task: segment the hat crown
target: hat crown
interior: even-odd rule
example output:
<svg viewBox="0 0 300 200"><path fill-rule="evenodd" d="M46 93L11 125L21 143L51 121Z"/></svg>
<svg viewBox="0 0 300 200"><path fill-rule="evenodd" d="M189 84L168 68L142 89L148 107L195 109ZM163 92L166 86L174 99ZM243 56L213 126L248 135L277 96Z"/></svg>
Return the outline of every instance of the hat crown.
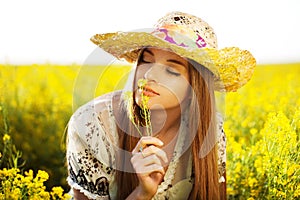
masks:
<svg viewBox="0 0 300 200"><path fill-rule="evenodd" d="M204 40L206 44L206 47L217 48L217 38L212 27L206 22L204 21L200 18L190 14L174 11L176 12L171 12L167 14L163 17L159 19L155 26L155 28L160 29L166 27L174 27L174 25L182 27L180 31L184 30L187 32L192 32L196 35L200 35Z"/></svg>

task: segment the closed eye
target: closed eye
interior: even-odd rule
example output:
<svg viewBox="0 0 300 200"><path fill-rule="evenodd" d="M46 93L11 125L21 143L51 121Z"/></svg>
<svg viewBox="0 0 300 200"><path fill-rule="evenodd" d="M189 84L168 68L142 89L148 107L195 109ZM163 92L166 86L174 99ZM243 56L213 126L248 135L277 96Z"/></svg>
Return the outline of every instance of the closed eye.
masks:
<svg viewBox="0 0 300 200"><path fill-rule="evenodd" d="M175 70L170 67L169 67L167 68L166 69L166 70L169 74L177 76L178 76L182 75L176 71L173 71Z"/></svg>

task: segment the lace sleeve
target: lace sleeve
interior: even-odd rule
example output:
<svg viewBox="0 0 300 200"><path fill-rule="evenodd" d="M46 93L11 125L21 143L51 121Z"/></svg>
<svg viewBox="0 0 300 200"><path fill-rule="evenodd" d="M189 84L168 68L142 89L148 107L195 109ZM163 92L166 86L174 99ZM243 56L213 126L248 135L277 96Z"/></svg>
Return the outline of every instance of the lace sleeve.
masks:
<svg viewBox="0 0 300 200"><path fill-rule="evenodd" d="M71 118L69 124L68 129L67 152L68 171L69 173L67 180L71 188L77 189L90 199L110 199L109 190L109 184L112 179L113 168L112 167L112 152L109 146L104 128L99 121L99 116L97 112L95 112L94 106L89 104L84 106L77 110Z"/></svg>
<svg viewBox="0 0 300 200"><path fill-rule="evenodd" d="M226 136L223 127L223 119L221 115L221 114L218 113L217 116L218 125L217 123L218 144L218 164L219 182L221 183L227 181L225 180L226 174Z"/></svg>

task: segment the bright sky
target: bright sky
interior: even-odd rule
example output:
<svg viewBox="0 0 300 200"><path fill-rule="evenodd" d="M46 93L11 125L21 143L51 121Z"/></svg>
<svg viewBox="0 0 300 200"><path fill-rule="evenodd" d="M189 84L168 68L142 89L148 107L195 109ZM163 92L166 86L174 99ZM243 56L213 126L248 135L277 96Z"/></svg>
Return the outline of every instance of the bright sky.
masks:
<svg viewBox="0 0 300 200"><path fill-rule="evenodd" d="M0 24L1 28L0 35L0 63L22 64L39 63L53 63L66 64L73 63L82 64L96 47L88 38L97 33L120 31L128 31L137 29L150 28L156 23L157 19L163 16L168 12L177 10L199 16L213 27L218 37L219 48L230 46L237 46L251 51L256 58L258 63L277 63L300 62L300 0L294 0L176 0L87 0L83 1L75 0L0 0Z"/></svg>

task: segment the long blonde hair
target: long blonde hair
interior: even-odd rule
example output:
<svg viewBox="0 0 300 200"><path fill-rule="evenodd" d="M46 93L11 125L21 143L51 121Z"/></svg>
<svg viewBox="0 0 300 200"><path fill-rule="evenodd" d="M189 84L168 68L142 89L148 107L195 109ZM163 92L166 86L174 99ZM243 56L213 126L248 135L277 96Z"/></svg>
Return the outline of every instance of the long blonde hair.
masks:
<svg viewBox="0 0 300 200"><path fill-rule="evenodd" d="M192 175L194 183L193 188L188 198L189 199L226 199L225 195L220 197L218 177L217 154L216 135L216 115L213 79L212 73L204 67L195 62L190 59L188 68L190 76L190 84L194 92L190 105L189 127L191 130L196 128L196 134L190 139L193 139L191 146L193 165ZM136 145L139 139L136 129L128 118L126 108L123 101L121 105L123 115L120 116L119 123L122 128L118 127L119 143L119 147L125 151L119 151L117 155L116 163L118 167L116 172L117 192L117 199L125 199L138 185L138 179L136 174L132 173L133 169L130 162L130 158L126 157L125 152L131 152ZM139 115L139 106L132 100L136 115ZM203 147L206 147L208 150L206 154L202 156L198 154L203 151ZM124 170L129 166L131 168L129 173L128 169ZM194 108L198 106L198 110Z"/></svg>
<svg viewBox="0 0 300 200"><path fill-rule="evenodd" d="M219 193L218 172L218 168L217 163L218 163L216 139L216 114L213 76L211 72L204 67L193 61L190 61L189 72L191 74L190 79L190 84L194 91L195 97L193 97L191 101L189 123L189 127L193 129L196 125L198 127L197 132L191 146L192 146L193 165L194 183L189 199L220 199ZM198 110L192 109L198 106ZM198 116L199 120L195 121ZM201 155L204 150L205 154Z"/></svg>

